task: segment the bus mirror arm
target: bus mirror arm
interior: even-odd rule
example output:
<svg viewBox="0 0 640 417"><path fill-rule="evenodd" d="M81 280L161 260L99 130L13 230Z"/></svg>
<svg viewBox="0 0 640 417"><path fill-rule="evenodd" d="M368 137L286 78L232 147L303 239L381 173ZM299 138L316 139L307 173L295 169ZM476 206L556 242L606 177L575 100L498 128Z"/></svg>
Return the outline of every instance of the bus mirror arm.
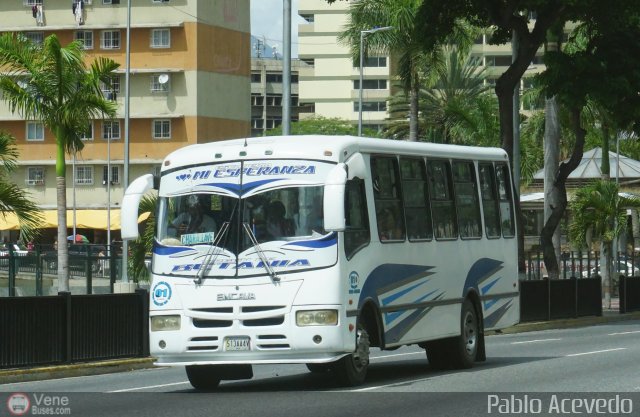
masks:
<svg viewBox="0 0 640 417"><path fill-rule="evenodd" d="M146 174L134 180L127 188L122 201L121 210L121 235L123 240L129 240L138 238L138 211L140 202L144 194L153 188L153 174Z"/></svg>
<svg viewBox="0 0 640 417"><path fill-rule="evenodd" d="M345 190L345 186L347 178L347 166L343 163L339 163L330 172L325 182L324 191L323 209L324 215L324 229L327 231L344 231L346 226L344 204Z"/></svg>

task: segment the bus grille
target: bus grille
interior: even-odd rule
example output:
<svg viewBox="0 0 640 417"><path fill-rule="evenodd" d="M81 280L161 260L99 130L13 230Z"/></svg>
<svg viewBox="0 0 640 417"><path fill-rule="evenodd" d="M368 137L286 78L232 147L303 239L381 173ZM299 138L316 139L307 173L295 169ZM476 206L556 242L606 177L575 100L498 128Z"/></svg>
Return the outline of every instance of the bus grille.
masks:
<svg viewBox="0 0 640 417"><path fill-rule="evenodd" d="M195 337L190 339L187 349L189 351L217 350L219 346L218 337L216 336L212 336L210 337Z"/></svg>
<svg viewBox="0 0 640 417"><path fill-rule="evenodd" d="M290 349L290 346L285 335L258 335L256 342L256 346L260 349Z"/></svg>

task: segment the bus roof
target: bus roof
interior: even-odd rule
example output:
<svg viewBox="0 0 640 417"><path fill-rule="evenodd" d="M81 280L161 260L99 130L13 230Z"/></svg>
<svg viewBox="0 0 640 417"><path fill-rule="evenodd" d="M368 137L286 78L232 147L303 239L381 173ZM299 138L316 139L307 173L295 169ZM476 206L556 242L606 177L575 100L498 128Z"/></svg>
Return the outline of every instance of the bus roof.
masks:
<svg viewBox="0 0 640 417"><path fill-rule="evenodd" d="M187 146L173 152L166 157L163 169L173 169L187 165L199 165L208 163L240 160L271 159L305 159L341 162L356 152L379 154L394 154L416 156L451 157L466 159L493 160L507 161L507 154L502 148L477 147L383 139L346 136L301 135L297 136L274 136L227 140Z"/></svg>

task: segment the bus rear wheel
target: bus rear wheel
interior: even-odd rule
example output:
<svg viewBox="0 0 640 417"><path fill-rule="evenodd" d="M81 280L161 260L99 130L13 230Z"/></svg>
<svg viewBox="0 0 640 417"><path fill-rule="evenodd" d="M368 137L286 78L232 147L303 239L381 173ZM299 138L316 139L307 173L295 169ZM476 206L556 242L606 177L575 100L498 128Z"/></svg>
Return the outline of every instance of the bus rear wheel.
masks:
<svg viewBox="0 0 640 417"><path fill-rule="evenodd" d="M356 340L356 350L352 353L342 358L335 363L333 369L340 384L344 386L354 386L362 384L365 380L369 364L370 348L370 341L368 333L363 326L358 325Z"/></svg>
<svg viewBox="0 0 640 417"><path fill-rule="evenodd" d="M481 341L480 325L475 307L471 301L468 299L463 302L460 321L461 331L461 335L454 337L430 342L426 343L426 347L427 357L430 364L434 369L464 369L471 368L478 357L479 348Z"/></svg>

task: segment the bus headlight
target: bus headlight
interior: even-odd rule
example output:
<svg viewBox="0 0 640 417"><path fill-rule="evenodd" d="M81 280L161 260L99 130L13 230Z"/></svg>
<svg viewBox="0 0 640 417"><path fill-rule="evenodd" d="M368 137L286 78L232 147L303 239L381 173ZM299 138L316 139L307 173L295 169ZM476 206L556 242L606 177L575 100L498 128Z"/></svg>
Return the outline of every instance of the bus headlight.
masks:
<svg viewBox="0 0 640 417"><path fill-rule="evenodd" d="M181 326L181 319L179 315L162 315L158 316L151 316L151 331L166 331L179 330Z"/></svg>
<svg viewBox="0 0 640 417"><path fill-rule="evenodd" d="M310 310L306 311L296 311L296 322L297 326L309 326L332 325L337 325L338 321L338 314L337 310Z"/></svg>

